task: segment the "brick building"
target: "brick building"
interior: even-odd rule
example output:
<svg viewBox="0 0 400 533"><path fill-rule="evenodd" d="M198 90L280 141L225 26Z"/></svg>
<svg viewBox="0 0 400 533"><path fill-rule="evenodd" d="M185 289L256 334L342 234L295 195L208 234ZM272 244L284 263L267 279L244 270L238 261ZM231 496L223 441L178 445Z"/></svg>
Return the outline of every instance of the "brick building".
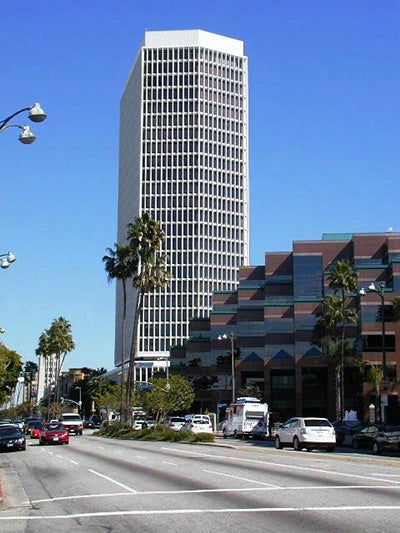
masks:
<svg viewBox="0 0 400 533"><path fill-rule="evenodd" d="M356 326L346 326L346 338L354 347L358 360L381 366L385 350L390 380L385 391L381 393L385 405L386 419L400 424L399 388L400 347L399 324L393 321L392 300L400 294L400 234L391 232L376 234L325 234L319 241L295 241L290 252L266 252L264 266L241 267L237 291L214 292L212 309L209 318L193 319L190 326L190 336L183 346L173 348L171 352L171 371L188 376L196 388L196 408L216 411L217 406L230 401L232 392L232 376L234 374L236 393L244 393L258 390L271 409L283 418L296 414L325 416L335 420L335 372L315 340L316 312L323 297L330 294L328 273L338 260L352 260L357 271L359 290L373 282L378 287L382 287L382 293L367 292L364 298L357 292L348 296L347 304L358 310L359 322ZM375 401L374 385L365 381L365 373L358 363L345 368L344 408L356 410L360 418L367 419L369 405ZM240 352L235 357L235 366L232 372L232 349L236 352L238 347ZM385 331L384 342L382 332L384 327Z"/></svg>

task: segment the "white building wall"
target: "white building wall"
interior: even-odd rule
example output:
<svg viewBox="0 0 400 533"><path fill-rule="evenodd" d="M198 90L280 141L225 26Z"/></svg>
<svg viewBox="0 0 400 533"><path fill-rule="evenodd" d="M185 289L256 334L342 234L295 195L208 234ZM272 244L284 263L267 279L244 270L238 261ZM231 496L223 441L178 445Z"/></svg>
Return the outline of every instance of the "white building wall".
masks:
<svg viewBox="0 0 400 533"><path fill-rule="evenodd" d="M188 337L188 321L195 316L207 316L212 306L211 298L214 291L236 289L239 267L249 262L248 176L248 110L247 59L243 54L243 42L199 30L165 32L147 32L127 82L121 102L118 219L118 244L126 243L126 224L147 210L158 221L166 234L165 251L169 258L168 269L172 275L170 286L146 296L140 328L139 354L143 359L168 358L170 346L182 343ZM117 285L115 365L121 363L122 284ZM134 297L131 289L128 299L126 359L129 355L133 319Z"/></svg>

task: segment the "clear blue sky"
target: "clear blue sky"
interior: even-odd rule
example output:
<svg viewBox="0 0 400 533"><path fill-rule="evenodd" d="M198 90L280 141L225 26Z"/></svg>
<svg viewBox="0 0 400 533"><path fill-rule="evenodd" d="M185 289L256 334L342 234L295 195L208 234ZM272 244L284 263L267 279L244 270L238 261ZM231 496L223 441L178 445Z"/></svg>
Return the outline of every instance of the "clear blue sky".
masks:
<svg viewBox="0 0 400 533"><path fill-rule="evenodd" d="M17 140L17 129L0 133L1 179L1 252L13 251L19 258L9 270L0 272L0 325L7 330L0 340L27 360L34 359L39 336L60 315L70 320L77 349L66 358L66 367L113 367L115 286L108 285L100 258L116 238L119 99L145 30L202 29L243 40L249 60L250 106L250 160L251 264L263 264L266 250L290 250L293 240L320 239L323 232L361 232L399 230L400 115L400 1L320 0L211 0L196 1L74 0L2 0L0 4L1 94L0 119L38 100L49 115L46 123L31 125L39 139L31 146L22 146Z"/></svg>

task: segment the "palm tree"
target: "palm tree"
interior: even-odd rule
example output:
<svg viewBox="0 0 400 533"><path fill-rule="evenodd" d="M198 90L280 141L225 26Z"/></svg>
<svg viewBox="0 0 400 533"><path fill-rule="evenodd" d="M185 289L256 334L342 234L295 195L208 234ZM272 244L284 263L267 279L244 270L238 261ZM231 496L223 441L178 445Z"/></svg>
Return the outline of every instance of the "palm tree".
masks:
<svg viewBox="0 0 400 533"><path fill-rule="evenodd" d="M123 312L122 323L121 346L121 358L122 362L121 371L121 398L120 411L122 421L125 421L126 415L123 398L123 391L125 379L125 361L126 357L125 353L126 341L126 313L127 301L126 284L128 279L132 278L137 268L137 262L132 253L131 246L124 246L114 243L114 249L108 247L106 251L108 255L103 256L102 260L105 265L105 270L107 274L108 283L115 279L122 282L123 298Z"/></svg>
<svg viewBox="0 0 400 533"><path fill-rule="evenodd" d="M368 367L366 378L367 381L373 383L375 395L375 416L378 421L382 423L382 416L379 399L380 399L380 387L384 376L383 370L381 366L372 364L367 361Z"/></svg>
<svg viewBox="0 0 400 533"><path fill-rule="evenodd" d="M36 350L36 355L45 357L46 366L46 372L48 376L48 362L50 357L54 356L55 360L55 370L54 375L57 381L60 374L66 354L74 350L75 346L71 332L71 325L67 319L63 317L59 317L58 319L54 319L49 329L45 330L41 335L39 339L39 344Z"/></svg>
<svg viewBox="0 0 400 533"><path fill-rule="evenodd" d="M158 222L152 219L149 213L145 212L141 217L136 217L134 223L129 223L127 227L127 235L132 255L132 263L136 268L132 281L133 288L136 289L136 294L134 320L132 334L126 395L126 405L129 409L129 421L131 418L131 410L134 388L134 376L138 339L138 327L142 309L145 294L153 291L158 288L166 286L168 282L169 274L166 269L166 255L161 252L161 248L165 235Z"/></svg>
<svg viewBox="0 0 400 533"><path fill-rule="evenodd" d="M62 369L66 354L74 350L75 346L71 332L71 325L67 319L63 317L59 317L58 319L54 319L48 331L49 343L49 348L50 354L55 354L56 358L56 376L58 377Z"/></svg>
<svg viewBox="0 0 400 533"><path fill-rule="evenodd" d="M357 277L357 273L352 262L348 260L339 260L328 274L329 284L329 288L333 289L335 294L340 293L341 303L341 322L342 326L341 331L341 346L340 369L340 400L341 410L340 415L342 420L344 409L344 366L345 344L345 332L347 324L354 325L358 322L358 317L355 309L346 307L346 293L354 293L357 289L358 284Z"/></svg>
<svg viewBox="0 0 400 533"><path fill-rule="evenodd" d="M400 296L397 296L393 301L392 303L393 307L393 317L395 322L396 322L400 321Z"/></svg>

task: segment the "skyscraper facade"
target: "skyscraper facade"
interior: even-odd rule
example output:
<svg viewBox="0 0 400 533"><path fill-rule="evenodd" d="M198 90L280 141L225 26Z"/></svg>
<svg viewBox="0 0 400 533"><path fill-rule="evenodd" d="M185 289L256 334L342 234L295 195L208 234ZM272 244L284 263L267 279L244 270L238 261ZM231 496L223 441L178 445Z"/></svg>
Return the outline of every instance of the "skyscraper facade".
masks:
<svg viewBox="0 0 400 533"><path fill-rule="evenodd" d="M139 328L138 358L167 359L172 346L182 344L187 337L189 320L197 316L206 316L212 307L212 293L218 290L233 290L237 286L239 267L248 264L249 250L248 182L248 85L247 62L242 41L199 30L146 32L123 93L120 112L119 192L118 201L118 244L126 243L126 225L146 211L159 222L166 236L163 250L168 256L167 268L171 274L169 286L146 296ZM121 365L122 287L117 285L115 365ZM129 291L127 307L127 344L125 353L128 358L133 323L134 291Z"/></svg>

